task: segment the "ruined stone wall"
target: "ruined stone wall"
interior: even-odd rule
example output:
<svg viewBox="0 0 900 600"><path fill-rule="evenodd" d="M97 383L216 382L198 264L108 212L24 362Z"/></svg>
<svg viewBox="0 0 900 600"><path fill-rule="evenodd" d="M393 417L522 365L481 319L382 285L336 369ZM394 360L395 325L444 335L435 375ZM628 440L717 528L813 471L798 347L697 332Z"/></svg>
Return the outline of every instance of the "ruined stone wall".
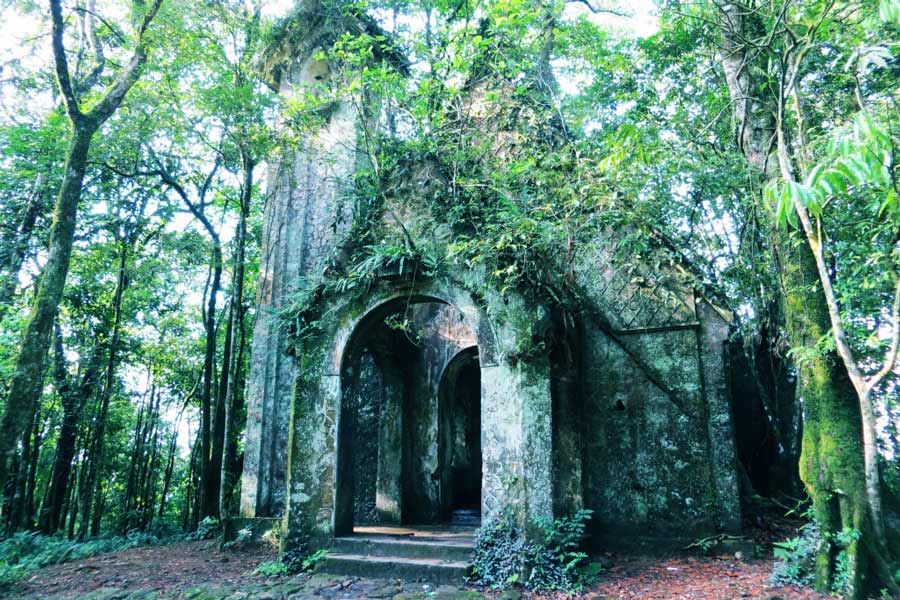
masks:
<svg viewBox="0 0 900 600"><path fill-rule="evenodd" d="M584 506L595 511L590 527L596 540L647 538L677 540L720 531L735 532L741 527L732 417L726 384L725 345L730 328L726 319L704 301L677 287L677 280L663 280L664 273L653 273L643 269L616 267L612 254L600 239L586 254L583 269L592 263L597 266L584 280L590 293L581 340L581 394L584 402L583 457Z"/></svg>
<svg viewBox="0 0 900 600"><path fill-rule="evenodd" d="M331 105L322 128L274 161L270 170L261 261L261 275L257 300L258 312L253 336L248 395L248 411L241 496L242 516L277 516L283 511L291 401L298 368L296 359L288 354L289 336L279 319L279 313L290 304L291 295L303 284L305 278L321 271L324 260L349 228L351 221L350 208L345 201L356 163L357 117L354 107L347 101ZM327 63L313 59L311 53L296 58L282 75L279 92L283 97L317 88L328 75Z"/></svg>

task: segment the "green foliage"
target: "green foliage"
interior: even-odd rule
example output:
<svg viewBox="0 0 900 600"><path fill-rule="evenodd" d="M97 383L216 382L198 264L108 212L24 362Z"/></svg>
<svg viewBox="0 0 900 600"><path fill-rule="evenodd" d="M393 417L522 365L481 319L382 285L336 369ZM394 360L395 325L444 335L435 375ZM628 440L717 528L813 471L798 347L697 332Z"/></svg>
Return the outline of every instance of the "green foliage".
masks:
<svg viewBox="0 0 900 600"><path fill-rule="evenodd" d="M287 575L289 572L287 565L279 560L274 560L272 561L265 561L259 564L253 572L255 574L270 577L274 577Z"/></svg>
<svg viewBox="0 0 900 600"><path fill-rule="evenodd" d="M894 146L888 125L875 119L867 112L859 112L851 125L840 129L829 141L827 155L824 160L812 167L804 181L789 181L782 183L774 179L766 188L765 194L769 203L776 207L776 218L781 226L797 226L796 216L792 206L795 202L807 208L812 216L821 217L828 201L839 196L853 193L856 188L866 188L870 193L856 196L863 200L876 201L876 206L860 208L879 217L888 217L895 222L900 220L900 205L894 185L892 169L895 163Z"/></svg>
<svg viewBox="0 0 900 600"><path fill-rule="evenodd" d="M293 574L298 573L307 573L313 570L317 564L321 562L327 555L328 551L324 549L319 549L311 552L299 548L292 551L286 551L282 557L282 561L286 566L289 572Z"/></svg>
<svg viewBox="0 0 900 600"><path fill-rule="evenodd" d="M880 16L884 21L896 23L900 24L900 3L896 0L880 0Z"/></svg>
<svg viewBox="0 0 900 600"><path fill-rule="evenodd" d="M323 560L328 554L327 550L321 549L311 552L303 544L293 549L283 553L279 560L262 562L253 573L268 576L276 576L291 575L301 573L307 573L313 570L317 564Z"/></svg>
<svg viewBox="0 0 900 600"><path fill-rule="evenodd" d="M774 544L774 555L777 561L770 579L774 585L784 585L809 586L815 582L817 556L832 544L836 550L835 569L832 581L832 592L841 593L846 591L852 574L849 554L847 548L854 542L860 539L860 532L852 529L845 529L836 534L823 533L814 520L802 527L800 535Z"/></svg>
<svg viewBox="0 0 900 600"><path fill-rule="evenodd" d="M824 540L816 524L813 522L804 526L800 535L774 544L774 555L777 561L771 577L772 583L778 585L790 585L807 586L813 583L815 576L815 563L817 554Z"/></svg>
<svg viewBox="0 0 900 600"><path fill-rule="evenodd" d="M595 580L599 573L598 564L588 562L588 555L579 550L584 536L586 524L593 512L582 508L574 516L556 519L537 518L532 523L534 532L529 540L509 516L480 528L476 536L476 549L473 561L472 581L498 590L517 583L535 591L559 590L569 592L578 592Z"/></svg>
<svg viewBox="0 0 900 600"><path fill-rule="evenodd" d="M478 530L475 540L475 552L472 564L472 581L494 588L501 589L513 584L519 583L526 569L527 556L532 546L526 541L523 533L513 522L511 518L507 517L492 523L486 523Z"/></svg>
<svg viewBox="0 0 900 600"><path fill-rule="evenodd" d="M189 534L188 533L187 539L192 540L203 540L212 539L221 534L222 528L218 519L209 516L204 518L200 521L196 530Z"/></svg>
<svg viewBox="0 0 900 600"><path fill-rule="evenodd" d="M250 542L253 538L253 532L251 528L247 527L238 530L235 539L227 542L222 545L222 549L227 550L239 548Z"/></svg>
<svg viewBox="0 0 900 600"><path fill-rule="evenodd" d="M42 535L35 532L18 532L0 541L0 584L10 583L26 577L34 571L49 565L84 559L99 554L123 550L140 546L160 544L162 540L154 535L142 532L135 532L123 537L98 538L80 542L66 539L63 537Z"/></svg>

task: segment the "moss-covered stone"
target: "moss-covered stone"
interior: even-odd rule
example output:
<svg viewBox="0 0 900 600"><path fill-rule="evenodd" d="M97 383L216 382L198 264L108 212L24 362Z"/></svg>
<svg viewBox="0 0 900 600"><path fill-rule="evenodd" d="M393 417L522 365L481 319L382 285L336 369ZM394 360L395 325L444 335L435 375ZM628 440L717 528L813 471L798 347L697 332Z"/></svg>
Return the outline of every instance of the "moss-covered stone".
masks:
<svg viewBox="0 0 900 600"><path fill-rule="evenodd" d="M551 229L491 221L514 199L488 191L448 193L442 155L421 156L416 148L384 146L376 178L368 144L381 107L377 99L364 93L351 99L336 98L272 174L259 316L254 341L242 507L248 516L285 514L284 548L328 548L332 538L363 522L438 521L447 516L453 464L439 395L450 356L467 345L476 348L480 371L480 475L472 468L465 477L480 479L482 518L511 514L523 526L534 518L561 515L583 507L595 510L594 536L678 537L739 528L730 415L721 352L729 325L708 311L672 268L624 263L616 251L617 233L598 229L586 235L564 266L555 262ZM554 121L540 118L542 103L502 79L487 77L471 86L462 120L477 127L493 150L454 164L472 178L504 176L534 141L567 164ZM352 19L356 33L372 25L355 14L317 13L309 0L282 27L266 66L284 96L313 91L343 73L344 66L316 52ZM391 314L425 331L402 352L383 328ZM484 102L485 95L500 92L497 103ZM506 247L491 236L515 238ZM521 130L519 119L529 120L531 130ZM436 317L442 311L460 322Z"/></svg>

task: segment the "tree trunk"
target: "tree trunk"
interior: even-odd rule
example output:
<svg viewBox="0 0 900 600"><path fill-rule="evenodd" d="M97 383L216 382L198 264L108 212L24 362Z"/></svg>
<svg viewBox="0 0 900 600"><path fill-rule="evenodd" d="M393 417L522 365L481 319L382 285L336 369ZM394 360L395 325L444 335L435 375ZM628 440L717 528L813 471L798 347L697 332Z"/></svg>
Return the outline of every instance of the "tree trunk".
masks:
<svg viewBox="0 0 900 600"><path fill-rule="evenodd" d="M63 410L63 418L57 443L56 452L46 501L42 507L39 523L39 530L50 535L65 525L68 503L64 508L63 503L72 495L70 489L70 480L77 448L79 426L82 412L88 401L93 397L100 375L102 353L98 344L94 346L84 368L78 388L73 390L69 384L62 341L62 333L57 323L55 339L55 351L56 359L54 379Z"/></svg>
<svg viewBox="0 0 900 600"><path fill-rule="evenodd" d="M122 299L128 283L126 271L128 242L124 237L120 241L120 253L116 287L113 300L113 321L107 357L107 361L94 434L94 450L91 457L82 504L82 519L79 537L83 539L89 531L96 529L91 517L93 499L101 497L102 475L104 456L105 429L117 362L117 351L120 331Z"/></svg>
<svg viewBox="0 0 900 600"><path fill-rule="evenodd" d="M23 210L8 246L0 259L0 267L4 272L0 281L0 321L4 317L12 302L18 283L18 276L25 259L30 239L35 225L42 208L46 182L46 176L42 173L36 177L34 187L27 203Z"/></svg>
<svg viewBox="0 0 900 600"><path fill-rule="evenodd" d="M169 448L167 463L164 476L162 492L160 498L160 504L157 518L161 521L163 519L166 506L166 502L169 491L174 470L177 445L178 431L184 408L184 406L176 418L172 433L172 439Z"/></svg>
<svg viewBox="0 0 900 600"><path fill-rule="evenodd" d="M215 478L209 483L216 486L214 498L209 501L216 501L216 509L215 516L222 516L220 508L221 497L222 473L227 411L226 404L226 396L229 385L232 365L232 346L234 322L234 298L230 298L223 349L223 355L219 382L216 393L216 402L213 425L213 434L212 453L210 463L210 472Z"/></svg>
<svg viewBox="0 0 900 600"><path fill-rule="evenodd" d="M25 505L28 475L34 449L33 441L36 428L37 415L35 415L25 434L22 444L22 451L16 462L17 467L14 472L13 483L13 494L10 504L7 526L10 533L20 530L23 526L26 518L26 510Z"/></svg>
<svg viewBox="0 0 900 600"><path fill-rule="evenodd" d="M124 535L133 527L132 512L139 501L136 497L136 489L140 488L139 476L138 472L142 461L146 436L145 420L149 418L145 413L149 413L156 392L155 385L152 381L152 369L148 369L148 380L151 380L147 400L142 400L134 430L134 442L129 467L129 473L124 495L122 521L120 527L121 531Z"/></svg>
<svg viewBox="0 0 900 600"><path fill-rule="evenodd" d="M216 300L221 287L222 263L221 245L217 237L213 238L212 275L206 310L205 328L206 342L203 387L201 399L201 447L200 474L201 478L199 494L201 501L200 506L201 518L208 516L218 516L218 498L220 471L213 472L212 445L213 428L212 417L213 386L216 373Z"/></svg>
<svg viewBox="0 0 900 600"><path fill-rule="evenodd" d="M81 195L91 139L96 129L81 126L74 129L67 153L64 178L54 212L53 223L51 227L48 259L40 277L40 283L31 316L26 325L9 390L6 406L0 421L0 481L6 481L8 467L18 439L31 419L43 390L45 367L51 333L65 285L74 237L77 208Z"/></svg>
<svg viewBox="0 0 900 600"><path fill-rule="evenodd" d="M853 386L845 369L833 351L825 355L817 354L807 362L798 365L798 398L804 405L804 422L800 474L813 503L816 519L824 533L831 535L838 533L845 527L868 533L868 526L860 416ZM788 335L792 347L811 347L830 330L825 301L819 289L817 275L812 257L805 245L799 245L784 231L776 239L781 262ZM816 588L823 592L829 591L835 576L837 548L831 541L822 545L816 564ZM862 598L862 578L865 572L865 556L857 542L847 551L854 567L850 598Z"/></svg>
<svg viewBox="0 0 900 600"><path fill-rule="evenodd" d="M64 44L64 22L60 0L50 0L51 40L56 78L72 128L72 138L67 149L63 179L57 199L50 231L48 259L40 275L40 283L29 320L26 325L0 424L0 482L6 481L8 465L17 442L40 400L43 387L45 364L50 344L51 333L65 286L74 238L78 205L81 198L88 156L93 136L99 128L118 108L139 77L146 58L144 34L159 10L162 0L155 0L146 10L138 27L138 42L133 54L114 82L88 113L82 112L71 79Z"/></svg>
<svg viewBox="0 0 900 600"><path fill-rule="evenodd" d="M21 526L28 530L32 530L36 527L35 514L35 506L34 501L36 486L37 472L44 432L43 421L38 417L35 421L32 437L32 452L28 470L22 516Z"/></svg>
<svg viewBox="0 0 900 600"><path fill-rule="evenodd" d="M853 542L847 549L851 570L849 599L864 598L864 578L872 548L863 546L866 540L871 539L861 433L862 422L853 382L834 351L815 355L798 364L797 400L803 404L804 412L800 475L813 502L816 519L829 540L821 546L816 565L816 589L828 592L834 579L837 551L833 537L845 527L861 531L863 540ZM779 111L770 101L779 95L765 90L763 82L754 80L754 70L765 72L763 66L754 66L760 55L746 45L764 29L757 14L736 2L721 4L720 19L724 42L720 59L731 97L739 147L751 165L762 172L764 178L777 177L779 167L773 142L777 125L775 116ZM779 262L784 314L791 348L812 347L832 329L827 304L819 279L815 258L807 245L798 241L790 232L773 226L770 235Z"/></svg>
<svg viewBox="0 0 900 600"><path fill-rule="evenodd" d="M141 494L142 498L140 514L140 525L142 530L146 529L152 521L155 505L155 492L158 479L158 475L157 471L159 458L158 443L159 439L159 407L160 397L158 394L154 412L152 435L147 468L145 470L144 481Z"/></svg>
<svg viewBox="0 0 900 600"><path fill-rule="evenodd" d="M234 489L240 476L237 452L241 427L240 420L243 413L243 373L245 341L245 309L243 300L247 222L252 194L254 163L246 152L242 151L243 180L241 194L240 214L235 237L234 276L231 317L235 332L232 343L237 347L232 351L232 372L228 382L225 406L226 413L224 439L225 444L222 469L220 503L220 514L224 517L230 515Z"/></svg>

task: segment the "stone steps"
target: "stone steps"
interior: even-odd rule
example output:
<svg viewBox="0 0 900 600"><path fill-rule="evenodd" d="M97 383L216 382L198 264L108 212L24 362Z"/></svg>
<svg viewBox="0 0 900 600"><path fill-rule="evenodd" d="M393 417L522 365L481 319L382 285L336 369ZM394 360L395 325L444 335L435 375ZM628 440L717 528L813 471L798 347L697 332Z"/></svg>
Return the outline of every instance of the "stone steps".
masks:
<svg viewBox="0 0 900 600"><path fill-rule="evenodd" d="M348 537L336 538L332 548L333 552L342 554L405 558L416 558L468 562L473 552L473 546L469 544L426 540L412 540L380 539L372 537L355 537Z"/></svg>
<svg viewBox="0 0 900 600"><path fill-rule="evenodd" d="M474 545L469 530L456 531L448 535L446 531L434 529L396 529L394 534L390 528L378 528L377 532L369 531L335 538L331 551L320 564L318 570L325 573L349 576L421 580L436 584L462 584L468 571Z"/></svg>

